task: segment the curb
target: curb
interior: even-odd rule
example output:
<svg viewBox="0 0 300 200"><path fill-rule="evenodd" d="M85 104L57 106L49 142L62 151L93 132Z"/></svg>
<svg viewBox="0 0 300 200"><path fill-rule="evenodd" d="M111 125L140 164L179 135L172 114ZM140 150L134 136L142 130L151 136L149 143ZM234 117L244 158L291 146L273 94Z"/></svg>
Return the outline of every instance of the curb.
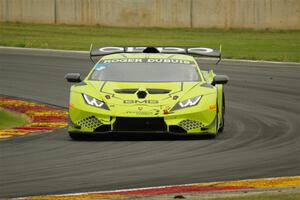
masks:
<svg viewBox="0 0 300 200"><path fill-rule="evenodd" d="M149 197L158 195L183 194L187 194L206 193L210 192L241 191L253 191L261 189L287 188L300 186L300 176L294 176L290 177L268 178L256 179L252 179L236 181L217 182L205 183L198 183L178 185L174 185L153 187L140 188L106 191L87 192L79 193L57 195L35 196L16 198L14 199L35 200L69 200L78 199L82 200L101 199L122 199L132 197Z"/></svg>
<svg viewBox="0 0 300 200"><path fill-rule="evenodd" d="M5 109L27 115L31 119L26 125L9 129L0 130L0 139L9 138L15 136L27 135L28 133L51 131L55 129L65 127L67 124L67 112L61 109L33 102L4 96L0 96L0 106Z"/></svg>

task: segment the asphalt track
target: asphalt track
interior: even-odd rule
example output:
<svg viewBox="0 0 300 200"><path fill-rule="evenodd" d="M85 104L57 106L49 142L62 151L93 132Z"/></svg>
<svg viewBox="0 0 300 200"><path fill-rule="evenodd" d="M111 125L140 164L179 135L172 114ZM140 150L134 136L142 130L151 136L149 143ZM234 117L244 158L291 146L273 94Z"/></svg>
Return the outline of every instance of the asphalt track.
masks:
<svg viewBox="0 0 300 200"><path fill-rule="evenodd" d="M90 141L74 141L70 140L65 129L56 130L52 133L35 134L0 141L0 198L45 194L55 194L92 191L189 183L283 176L300 175L300 65L286 64L255 63L224 61L214 70L220 74L227 74L230 78L230 82L226 87L226 130L216 138L212 140L204 138L184 138L180 139L171 137L132 135L97 139ZM92 66L86 54L45 52L33 51L0 49L0 94L29 99L63 107L67 107L69 86L64 79L64 75L68 72L79 72L86 75ZM208 61L203 61L206 67Z"/></svg>

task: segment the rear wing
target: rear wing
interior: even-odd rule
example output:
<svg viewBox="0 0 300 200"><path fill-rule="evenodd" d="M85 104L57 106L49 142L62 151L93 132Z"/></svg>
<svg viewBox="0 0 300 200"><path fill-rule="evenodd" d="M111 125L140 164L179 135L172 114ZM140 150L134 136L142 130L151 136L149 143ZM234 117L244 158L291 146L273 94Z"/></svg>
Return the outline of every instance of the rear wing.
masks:
<svg viewBox="0 0 300 200"><path fill-rule="evenodd" d="M99 47L93 48L92 44L91 46L90 51L90 58L94 63L93 57L119 53L156 53L177 54L188 54L196 56L211 57L213 57L218 58L217 65L221 60L221 44L219 49L215 49L204 47L165 47L167 46L161 47L153 47L131 46L126 47L122 46L104 47Z"/></svg>

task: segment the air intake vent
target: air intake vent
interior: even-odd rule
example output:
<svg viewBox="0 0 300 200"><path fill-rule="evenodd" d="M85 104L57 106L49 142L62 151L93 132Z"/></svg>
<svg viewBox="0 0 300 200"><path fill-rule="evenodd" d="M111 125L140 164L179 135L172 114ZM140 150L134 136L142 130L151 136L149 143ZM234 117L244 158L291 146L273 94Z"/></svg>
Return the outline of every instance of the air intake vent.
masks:
<svg viewBox="0 0 300 200"><path fill-rule="evenodd" d="M138 91L137 95L139 99L144 99L147 95L148 94L144 91Z"/></svg>
<svg viewBox="0 0 300 200"><path fill-rule="evenodd" d="M80 120L80 121L77 122L80 126L85 127L90 129L94 129L102 125L101 121L99 121L95 116L91 116L86 118Z"/></svg>
<svg viewBox="0 0 300 200"><path fill-rule="evenodd" d="M187 120L182 120L178 125L187 131L198 128L200 128L204 127L204 124L198 121L186 119Z"/></svg>
<svg viewBox="0 0 300 200"><path fill-rule="evenodd" d="M166 94L170 93L171 90L163 89L157 89L153 88L152 90L152 88L148 88L147 90L149 94Z"/></svg>
<svg viewBox="0 0 300 200"><path fill-rule="evenodd" d="M136 88L130 88L128 89L115 89L114 92L117 93L129 94L133 94L137 92L138 89Z"/></svg>

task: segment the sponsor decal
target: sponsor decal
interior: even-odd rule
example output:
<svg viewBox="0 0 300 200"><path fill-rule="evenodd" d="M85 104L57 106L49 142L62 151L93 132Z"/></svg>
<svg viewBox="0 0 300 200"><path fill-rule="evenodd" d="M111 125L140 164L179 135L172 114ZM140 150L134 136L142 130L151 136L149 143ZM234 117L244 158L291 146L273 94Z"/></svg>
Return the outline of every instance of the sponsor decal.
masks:
<svg viewBox="0 0 300 200"><path fill-rule="evenodd" d="M113 53L120 52L120 53L124 51L124 47L104 47L97 49L101 52L109 53Z"/></svg>
<svg viewBox="0 0 300 200"><path fill-rule="evenodd" d="M97 64L96 65L95 70L99 71L104 69L108 66L109 62L108 64L106 63L99 63Z"/></svg>
<svg viewBox="0 0 300 200"><path fill-rule="evenodd" d="M161 58L155 59L151 58L145 59L137 59L129 58L125 58L123 59L107 59L100 61L101 62L97 64L98 67L98 65L102 67L100 64L120 63L157 63L174 64L194 64L194 62L188 60L176 59L159 59ZM106 64L105 66L107 66ZM97 67L96 68L97 70Z"/></svg>
<svg viewBox="0 0 300 200"><path fill-rule="evenodd" d="M142 111L127 111L126 114L142 115L153 115L153 113L152 112Z"/></svg>
<svg viewBox="0 0 300 200"><path fill-rule="evenodd" d="M203 47L181 48L183 47L155 47L159 52L164 53L189 53L204 54L208 54L214 52L214 49ZM123 52L130 53L141 53L148 47L101 47L103 48L99 48L98 51L105 54L116 53L125 53Z"/></svg>
<svg viewBox="0 0 300 200"><path fill-rule="evenodd" d="M138 109L140 112L143 108L144 107L138 107Z"/></svg>
<svg viewBox="0 0 300 200"><path fill-rule="evenodd" d="M154 115L158 115L160 110L158 109L153 109L154 111Z"/></svg>
<svg viewBox="0 0 300 200"><path fill-rule="evenodd" d="M126 104L157 104L160 102L157 100L124 100L123 103Z"/></svg>
<svg viewBox="0 0 300 200"><path fill-rule="evenodd" d="M168 114L172 113L170 112L171 108L172 107L167 106L163 109L163 114L166 114L164 115Z"/></svg>
<svg viewBox="0 0 300 200"><path fill-rule="evenodd" d="M122 59L108 59L100 61L102 63L143 63L143 59L137 59L129 58L126 58Z"/></svg>

